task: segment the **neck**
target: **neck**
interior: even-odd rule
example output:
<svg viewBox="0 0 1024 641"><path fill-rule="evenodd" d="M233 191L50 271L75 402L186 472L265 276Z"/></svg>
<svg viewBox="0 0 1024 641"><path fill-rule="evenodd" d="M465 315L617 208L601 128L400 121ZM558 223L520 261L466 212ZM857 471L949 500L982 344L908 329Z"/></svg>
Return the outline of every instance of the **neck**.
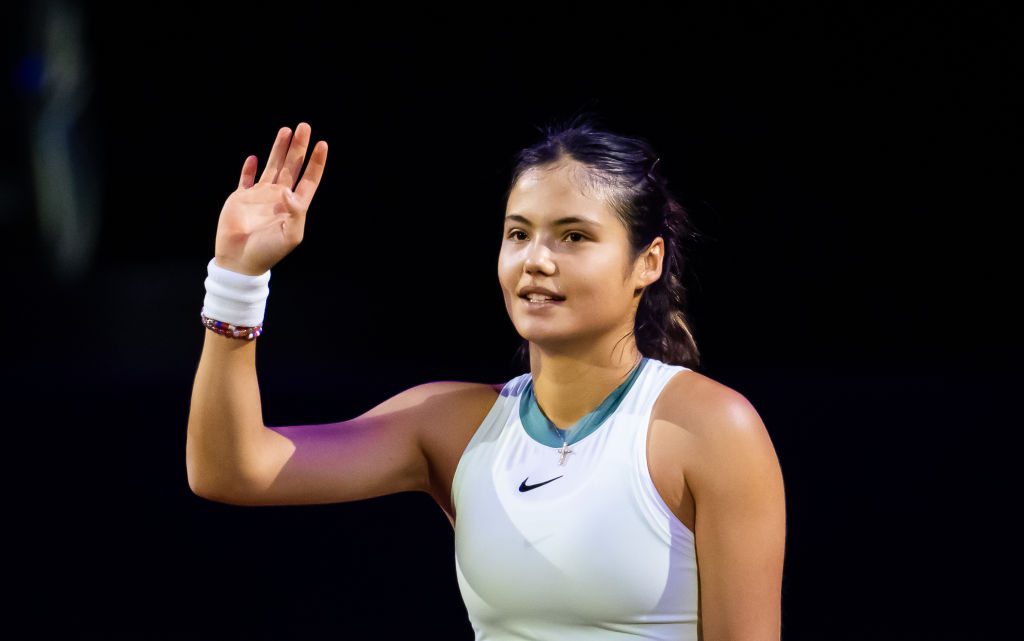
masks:
<svg viewBox="0 0 1024 641"><path fill-rule="evenodd" d="M592 344L586 353L550 350L532 343L530 345L530 363L535 399L546 416L560 429L568 428L599 406L611 392L623 383L642 357L632 336L622 340L618 339Z"/></svg>

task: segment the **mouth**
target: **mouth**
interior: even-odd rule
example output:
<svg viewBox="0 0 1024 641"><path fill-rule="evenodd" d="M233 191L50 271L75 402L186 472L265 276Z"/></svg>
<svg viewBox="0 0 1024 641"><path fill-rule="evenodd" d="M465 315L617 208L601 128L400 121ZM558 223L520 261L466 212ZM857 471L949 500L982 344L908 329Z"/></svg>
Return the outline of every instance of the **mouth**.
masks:
<svg viewBox="0 0 1024 641"><path fill-rule="evenodd" d="M562 304L565 300L540 296L531 296L527 297L521 296L519 298L526 304L528 308L537 309L552 307Z"/></svg>

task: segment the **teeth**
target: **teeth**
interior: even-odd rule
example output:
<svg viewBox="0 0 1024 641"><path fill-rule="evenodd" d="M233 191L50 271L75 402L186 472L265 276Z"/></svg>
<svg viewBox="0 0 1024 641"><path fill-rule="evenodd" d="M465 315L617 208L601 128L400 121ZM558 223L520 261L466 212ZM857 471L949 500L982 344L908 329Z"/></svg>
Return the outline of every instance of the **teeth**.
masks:
<svg viewBox="0 0 1024 641"><path fill-rule="evenodd" d="M530 294L527 298L532 302L539 302L543 301L552 300L552 297Z"/></svg>

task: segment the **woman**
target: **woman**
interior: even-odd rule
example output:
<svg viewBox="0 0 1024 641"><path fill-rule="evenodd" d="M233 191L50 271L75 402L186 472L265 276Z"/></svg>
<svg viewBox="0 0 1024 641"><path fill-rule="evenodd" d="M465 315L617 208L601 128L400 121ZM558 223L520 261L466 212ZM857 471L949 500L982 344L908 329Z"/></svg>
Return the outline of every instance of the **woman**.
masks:
<svg viewBox="0 0 1024 641"><path fill-rule="evenodd" d="M200 497L240 505L285 505L354 501L408 490L431 494L454 526L457 578L477 639L780 639L781 589L785 540L785 502L782 474L771 440L755 408L739 393L695 371L699 354L683 313L682 243L693 230L657 168L658 158L646 141L607 133L583 118L547 133L540 143L521 152L508 191L498 276L510 317L528 352L530 371L502 384L432 381L407 389L357 417L338 423L269 427L262 420L254 356L266 302L270 268L301 242L305 216L326 164L327 144L318 142L296 187L312 132L306 123L280 131L258 183L255 156L245 160L239 184L222 209L202 319L208 328L193 391L186 450L189 485Z"/></svg>

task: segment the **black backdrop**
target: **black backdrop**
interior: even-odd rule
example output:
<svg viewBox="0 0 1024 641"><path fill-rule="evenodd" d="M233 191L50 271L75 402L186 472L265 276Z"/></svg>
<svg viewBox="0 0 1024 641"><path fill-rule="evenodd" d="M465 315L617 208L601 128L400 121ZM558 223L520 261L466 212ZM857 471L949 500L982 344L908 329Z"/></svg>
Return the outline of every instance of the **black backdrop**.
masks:
<svg viewBox="0 0 1024 641"><path fill-rule="evenodd" d="M249 153L264 163L276 130L306 120L331 153L299 247L275 268L257 363L266 424L325 423L354 416L404 388L432 379L503 381L521 372L511 360L519 339L505 312L495 274L504 192L514 151L536 140L538 126L582 110L599 111L616 130L651 140L676 193L709 240L692 255L691 314L703 356L702 372L748 396L771 433L786 479L788 531L783 597L783 639L1006 639L1016 598L1012 487L1019 428L1018 240L1020 23L1005 4L919 2L870 6L848 3L678 7L636 3L601 8L587 3L454 8L430 6L175 3L164 8L63 3L15 5L5 14L0 221L4 283L2 379L7 485L4 638L236 639L473 637L455 580L451 527L428 495L400 494L349 504L248 508L212 503L189 492L183 448L191 387L204 335L198 314L219 211ZM93 203L97 231L56 244L40 196L70 189L37 150L61 97L42 88L43 71L59 56L83 78L73 126L58 135L56 148L69 151L80 200ZM69 245L84 252L72 268L60 250ZM48 46L40 24L65 25ZM67 24L79 25L80 49L70 48Z"/></svg>

